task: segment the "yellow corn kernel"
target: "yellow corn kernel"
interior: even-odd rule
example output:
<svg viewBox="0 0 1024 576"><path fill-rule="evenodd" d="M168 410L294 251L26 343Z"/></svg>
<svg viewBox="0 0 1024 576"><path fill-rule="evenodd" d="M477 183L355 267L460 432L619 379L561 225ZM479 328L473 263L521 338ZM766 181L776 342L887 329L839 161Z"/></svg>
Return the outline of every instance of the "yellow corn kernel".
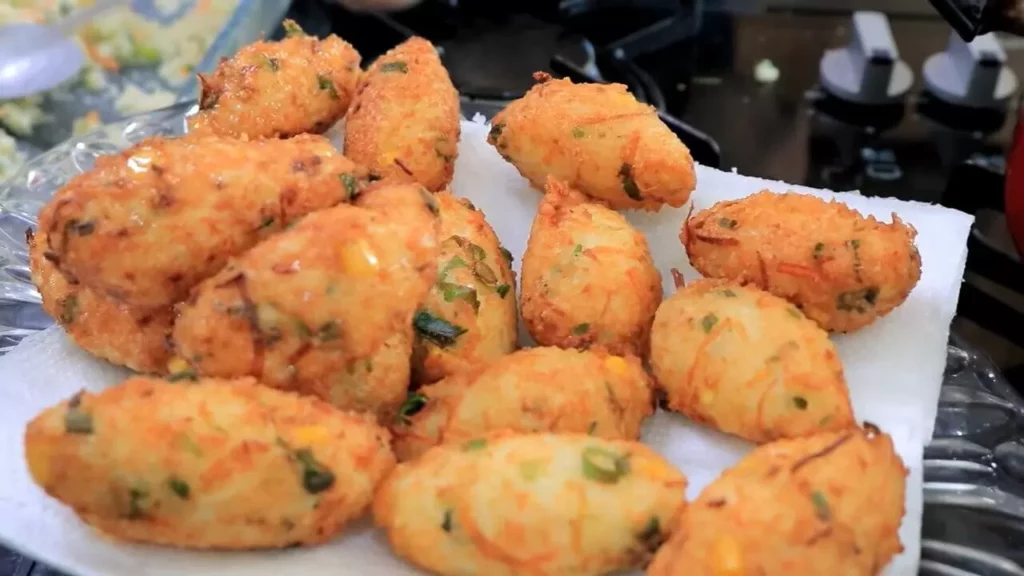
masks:
<svg viewBox="0 0 1024 576"><path fill-rule="evenodd" d="M387 167L392 165L398 157L397 151L393 150L389 150L384 152L381 156L380 165L384 167Z"/></svg>
<svg viewBox="0 0 1024 576"><path fill-rule="evenodd" d="M342 247L341 252L340 264L343 272L354 277L369 277L377 274L379 270L379 261L372 248L365 239L361 238L353 242Z"/></svg>
<svg viewBox="0 0 1024 576"><path fill-rule="evenodd" d="M743 576L745 573L742 551L738 543L733 537L727 536L722 536L712 545L711 559L714 576Z"/></svg>
<svg viewBox="0 0 1024 576"><path fill-rule="evenodd" d="M703 405L707 405L711 404L714 400L716 396L715 391L705 389L700 391L699 398L700 396L700 401Z"/></svg>
<svg viewBox="0 0 1024 576"><path fill-rule="evenodd" d="M626 360L618 356L609 356L604 359L605 365L610 371L619 376L623 376L627 373L629 366Z"/></svg>
<svg viewBox="0 0 1024 576"><path fill-rule="evenodd" d="M680 474L672 465L662 459L646 458L640 458L631 460L631 464L632 471L638 475L650 480L657 481L672 478L677 478Z"/></svg>
<svg viewBox="0 0 1024 576"><path fill-rule="evenodd" d="M189 370L190 366L187 361L180 357L176 356L170 359L167 364L167 370L169 374L178 374Z"/></svg>
<svg viewBox="0 0 1024 576"><path fill-rule="evenodd" d="M321 444L330 439L329 431L324 426L305 426L296 429L293 435L294 440L298 445L309 446Z"/></svg>

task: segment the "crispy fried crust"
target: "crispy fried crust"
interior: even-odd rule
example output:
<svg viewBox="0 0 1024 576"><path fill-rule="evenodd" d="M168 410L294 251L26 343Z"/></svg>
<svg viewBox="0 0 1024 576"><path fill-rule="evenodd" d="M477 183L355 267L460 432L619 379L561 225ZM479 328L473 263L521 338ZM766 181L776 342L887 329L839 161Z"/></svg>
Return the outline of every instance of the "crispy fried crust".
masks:
<svg viewBox="0 0 1024 576"><path fill-rule="evenodd" d="M580 435L501 436L434 448L418 460L399 465L374 498L374 519L386 531L394 552L431 572L442 575L485 574L489 576L515 576L527 574L561 574L590 575L605 574L641 565L674 526L685 505L686 478L649 448L637 442L611 441Z"/></svg>
<svg viewBox="0 0 1024 576"><path fill-rule="evenodd" d="M441 443L461 443L499 429L512 430L522 433L534 432L585 433L609 439L635 440L639 438L640 425L653 411L651 383L639 360L590 352L552 348L532 348L518 351L470 371L458 373L418 391L425 399L425 406L415 414L405 415L394 428L396 452L402 460L415 458L432 446Z"/></svg>
<svg viewBox="0 0 1024 576"><path fill-rule="evenodd" d="M125 366L139 372L160 374L165 373L170 350L167 340L173 321L173 312L170 307L147 313L139 313L126 306L83 286L71 284L44 255L47 244L45 233L36 233L28 238L30 265L33 282L39 291L44 311L60 324L75 343L90 353L114 364Z"/></svg>
<svg viewBox="0 0 1024 576"><path fill-rule="evenodd" d="M184 299L194 284L218 271L229 259L306 214L345 201L362 186L366 172L339 154L325 138L306 135L287 140L248 142L220 138L149 139L117 155L100 157L92 170L75 178L57 193L39 214L39 229L47 234L46 256L66 277L142 312L166 307Z"/></svg>
<svg viewBox="0 0 1024 576"><path fill-rule="evenodd" d="M806 315L830 332L850 332L866 326L904 302L921 277L921 259L914 242L916 231L893 214L893 223L885 224L858 212L835 200L828 202L812 196L793 193L777 194L765 190L740 200L718 203L688 219L679 235L692 265L704 275L758 286L797 305Z"/></svg>
<svg viewBox="0 0 1024 576"><path fill-rule="evenodd" d="M450 341L436 339L429 331L418 336L414 367L415 380L419 383L431 383L477 364L493 361L515 350L517 336L515 282L510 255L503 248L484 215L469 202L446 191L435 195L440 212L440 256L437 262L438 277L424 304L424 309L434 317L445 321L463 332Z"/></svg>
<svg viewBox="0 0 1024 576"><path fill-rule="evenodd" d="M686 509L676 531L658 552L647 572L648 576L719 576L725 574L868 576L878 575L894 555L903 550L897 533L903 516L906 469L894 449L890 437L865 424L866 429L823 434L807 438L781 441L758 448L704 489L699 498Z"/></svg>
<svg viewBox="0 0 1024 576"><path fill-rule="evenodd" d="M650 361L656 381L666 394L669 407L711 427L757 442L853 428L855 424L841 361L826 333L786 301L758 289L714 280L698 280L666 299L657 312L652 333Z"/></svg>
<svg viewBox="0 0 1024 576"><path fill-rule="evenodd" d="M258 386L250 379L231 381L206 380L192 386L137 376L97 394L85 393L45 410L27 425L24 449L32 478L46 493L72 508L81 519L103 532L118 539L190 548L247 549L319 544L330 539L348 522L362 515L369 505L375 488L394 464L386 431L364 416L343 413L322 402Z"/></svg>
<svg viewBox="0 0 1024 576"><path fill-rule="evenodd" d="M537 74L540 82L494 117L488 140L537 190L543 190L549 174L615 209L641 208L655 212L664 205L679 207L686 203L696 184L694 164L687 148L658 117L653 107L640 103L620 84L575 84L567 79L552 79L544 74Z"/></svg>
<svg viewBox="0 0 1024 576"><path fill-rule="evenodd" d="M538 208L522 263L521 311L526 328L538 344L565 347L601 347L614 354L646 355L651 325L662 296L661 275L655 267L646 239L619 214L599 204L588 202L584 195L551 178L548 182L545 197Z"/></svg>
<svg viewBox="0 0 1024 576"><path fill-rule="evenodd" d="M190 132L230 137L288 137L305 133L322 133L344 116L352 100L361 74L359 54L351 45L334 35L322 40L312 36L302 35L288 37L279 42L256 42L244 47L232 58L221 62L213 74L206 76L200 75L200 112L189 119Z"/></svg>
<svg viewBox="0 0 1024 576"><path fill-rule="evenodd" d="M402 399L407 385L412 317L435 281L437 253L437 218L432 210L434 200L417 183L378 187L363 194L354 206L342 205L310 214L293 228L268 239L229 264L223 271L200 284L180 309L173 333L176 352L197 374L215 377L255 376L269 386L313 393L346 409L370 409L376 412L391 412ZM380 376L387 385L370 389L366 378L347 378L349 370L371 372L398 368L405 374L404 382L394 374Z"/></svg>
<svg viewBox="0 0 1024 576"><path fill-rule="evenodd" d="M460 108L458 95L433 45L423 38L413 37L380 56L368 69L360 83L346 122L346 131L344 147L346 155L381 177L417 181L431 191L440 191L451 182L460 134Z"/></svg>

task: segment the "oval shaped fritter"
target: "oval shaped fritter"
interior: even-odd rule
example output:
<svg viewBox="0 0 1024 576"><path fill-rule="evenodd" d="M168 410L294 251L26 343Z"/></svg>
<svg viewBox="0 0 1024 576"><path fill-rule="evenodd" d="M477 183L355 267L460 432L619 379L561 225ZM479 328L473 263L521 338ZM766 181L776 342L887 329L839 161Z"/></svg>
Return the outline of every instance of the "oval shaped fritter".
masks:
<svg viewBox="0 0 1024 576"><path fill-rule="evenodd" d="M611 441L580 435L527 435L475 439L462 445L437 446L417 460L399 465L376 495L373 510L376 523L385 530L395 553L434 573L444 575L518 576L524 574L562 574L597 576L642 565L676 523L685 506L686 477L649 448L637 442Z"/></svg>
<svg viewBox="0 0 1024 576"><path fill-rule="evenodd" d="M400 421L394 426L396 454L403 460L416 457L432 446L441 443L461 443L497 430L512 430L522 433L538 432L583 433L610 439L635 440L639 438L641 424L653 411L651 383L639 360L582 351L553 348L532 348L518 351L471 370L453 375L435 384L421 388L408 399L400 415Z"/></svg>
<svg viewBox="0 0 1024 576"><path fill-rule="evenodd" d="M565 347L582 347L599 346L614 354L645 355L655 312L662 297L662 283L645 238L618 213L602 205L587 201L586 196L551 178L534 220L522 262L521 311L526 329L538 344Z"/></svg>
<svg viewBox="0 0 1024 576"><path fill-rule="evenodd" d="M650 361L657 384L666 393L668 406L697 421L756 442L845 429L855 426L842 364L827 334L788 302L756 288L703 279L680 289L659 307L652 332Z"/></svg>
<svg viewBox="0 0 1024 576"><path fill-rule="evenodd" d="M245 141L215 138L149 139L117 155L100 157L92 170L75 178L54 196L39 214L39 229L48 235L45 255L68 278L144 312L181 302L196 283L220 270L229 259L310 212L346 201L362 186L366 172L344 157L324 137L304 135L288 140Z"/></svg>
<svg viewBox="0 0 1024 576"><path fill-rule="evenodd" d="M704 489L698 499L683 512L682 520L666 544L659 550L647 572L648 576L719 576L724 574L870 576L879 574L895 554L903 550L897 533L903 517L906 469L893 448L891 438L866 423L864 428L772 443L756 449Z"/></svg>
<svg viewBox="0 0 1024 576"><path fill-rule="evenodd" d="M552 176L615 209L641 208L655 212L664 205L679 207L685 204L696 185L694 165L688 149L658 117L654 107L638 102L623 84L575 84L567 79L553 79L542 72L534 75L538 82L523 97L512 102L493 118L488 140L537 190L543 190L547 177Z"/></svg>
<svg viewBox="0 0 1024 576"><path fill-rule="evenodd" d="M91 354L115 364L125 366L138 372L164 374L171 355L167 340L174 318L171 307L147 312L137 312L126 306L85 287L69 283L53 264L44 257L47 241L45 233L36 233L28 238L30 265L33 282L41 296L43 310L61 325L73 342Z"/></svg>
<svg viewBox="0 0 1024 576"><path fill-rule="evenodd" d="M286 24L290 31L287 37L278 42L258 41L241 48L232 58L222 61L211 75L199 75L201 88L200 111L189 119L190 132L230 137L262 138L267 137L289 137L305 133L322 133L343 117L352 101L361 72L359 54L351 45L333 34L323 39L307 35L289 19Z"/></svg>
<svg viewBox="0 0 1024 576"><path fill-rule="evenodd" d="M435 195L440 211L440 256L437 263L438 278L416 319L417 343L414 366L415 377L418 383L434 382L479 363L489 362L514 351L517 338L517 322L514 274L511 269L511 256L503 247L482 213L468 201L444 192Z"/></svg>
<svg viewBox="0 0 1024 576"><path fill-rule="evenodd" d="M680 235L692 265L705 276L728 279L739 283L756 285L795 304L809 317L830 332L850 332L866 326L904 302L920 278L922 260L914 242L916 231L893 214L893 223L885 224L870 216L866 218L837 200L827 202L813 196L793 193L777 194L765 190L737 201L721 202L689 218Z"/></svg>
<svg viewBox="0 0 1024 576"><path fill-rule="evenodd" d="M387 432L367 417L340 412L323 402L258 386L252 379L233 381L204 380L193 386L137 376L99 393L82 393L44 411L28 424L25 435L25 452L32 479L52 497L72 508L82 520L104 533L118 539L189 548L246 549L324 543L367 510L376 486L394 465Z"/></svg>
<svg viewBox="0 0 1024 576"><path fill-rule="evenodd" d="M434 46L423 38L413 37L380 56L364 74L347 118L344 148L346 155L380 177L417 181L433 192L441 190L451 182L460 134L460 110L459 97Z"/></svg>
<svg viewBox="0 0 1024 576"><path fill-rule="evenodd" d="M233 261L219 273L200 284L180 309L173 333L176 352L195 374L216 377L256 376L264 385L316 394L347 409L393 410L403 400L405 387L390 386L361 395L365 381L338 379L339 373L371 358L387 340L397 337L410 338L412 319L435 279L437 256L437 223L433 198L416 183L376 187L362 194L355 205L342 205L310 214L291 229L268 239ZM408 373L409 341L395 341L392 362L399 363L402 352ZM347 383L358 388L347 390L335 389Z"/></svg>

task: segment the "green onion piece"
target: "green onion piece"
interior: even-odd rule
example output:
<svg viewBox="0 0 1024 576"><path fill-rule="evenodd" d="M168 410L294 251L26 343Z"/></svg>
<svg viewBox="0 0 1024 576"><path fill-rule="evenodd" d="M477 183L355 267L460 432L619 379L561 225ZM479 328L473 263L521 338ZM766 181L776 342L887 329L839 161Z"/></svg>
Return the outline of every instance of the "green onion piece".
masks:
<svg viewBox="0 0 1024 576"><path fill-rule="evenodd" d="M798 410L806 410L808 406L808 401L804 398L800 396L795 396L791 399L794 405Z"/></svg>
<svg viewBox="0 0 1024 576"><path fill-rule="evenodd" d="M293 20L289 19L285 19L282 25L285 31L285 37L299 37L307 35L303 29Z"/></svg>
<svg viewBox="0 0 1024 576"><path fill-rule="evenodd" d="M62 301L59 319L60 323L65 326L70 325L77 317L79 309L79 301L76 294L70 294Z"/></svg>
<svg viewBox="0 0 1024 576"><path fill-rule="evenodd" d="M313 331L305 323L300 320L296 319L295 324L296 330L301 340L310 340L313 336Z"/></svg>
<svg viewBox="0 0 1024 576"><path fill-rule="evenodd" d="M507 284L500 284L494 289L499 295L503 300L511 290L511 286Z"/></svg>
<svg viewBox="0 0 1024 576"><path fill-rule="evenodd" d="M188 500L190 496L190 488L189 484L179 478L173 476L168 479L168 486L178 497L184 500Z"/></svg>
<svg viewBox="0 0 1024 576"><path fill-rule="evenodd" d="M663 542L663 537L661 532L660 521L657 516L652 516L641 532L637 535L637 539L646 550L653 552L657 550Z"/></svg>
<svg viewBox="0 0 1024 576"><path fill-rule="evenodd" d="M623 163L618 173L624 190L627 196L634 200L640 201L643 199L639 188L632 174L632 166L628 163Z"/></svg>
<svg viewBox="0 0 1024 576"><path fill-rule="evenodd" d="M575 326L572 330L572 334L577 335L581 335L585 334L589 331L590 327L590 323L582 323Z"/></svg>
<svg viewBox="0 0 1024 576"><path fill-rule="evenodd" d="M453 525L453 510L447 509L444 513L443 522L442 520L441 528L444 532L449 533L451 532Z"/></svg>
<svg viewBox="0 0 1024 576"><path fill-rule="evenodd" d="M276 72L280 69L280 63L278 59L269 57L264 54L259 54L261 61L263 66L271 71Z"/></svg>
<svg viewBox="0 0 1024 576"><path fill-rule="evenodd" d="M719 320L717 316L713 313L709 313L701 319L701 327L704 333L709 333L718 322Z"/></svg>
<svg viewBox="0 0 1024 576"><path fill-rule="evenodd" d="M811 499L815 509L815 514L817 518L823 522L828 522L831 518L831 510L825 495L820 491L816 490L811 493Z"/></svg>
<svg viewBox="0 0 1024 576"><path fill-rule="evenodd" d="M505 259L510 266L514 260L512 253L504 247L500 247L500 251L502 255Z"/></svg>
<svg viewBox="0 0 1024 576"><path fill-rule="evenodd" d="M356 197L359 191L358 182L354 176L350 174L345 173L339 175L339 179L340 179L346 192L348 199L352 199Z"/></svg>
<svg viewBox="0 0 1024 576"><path fill-rule="evenodd" d="M448 282L440 282L438 287L442 290L442 295L445 301L450 303L457 300L461 300L470 304L475 312L479 311L480 304L477 292L473 287L456 284Z"/></svg>
<svg viewBox="0 0 1024 576"><path fill-rule="evenodd" d="M817 259L821 257L825 248L825 243L817 242L814 247L812 254L814 259Z"/></svg>
<svg viewBox="0 0 1024 576"><path fill-rule="evenodd" d="M94 431L94 423L91 415L83 411L80 407L80 396L75 396L69 403L64 419L65 429L67 433L72 434L91 435Z"/></svg>
<svg viewBox="0 0 1024 576"><path fill-rule="evenodd" d="M589 435L593 435L596 430L598 425L597 421L592 421L589 425L587 430L587 434Z"/></svg>
<svg viewBox="0 0 1024 576"><path fill-rule="evenodd" d="M398 417L401 422L406 424L410 423L410 418L424 408L428 402L428 398L422 393L415 392L408 395L407 399L403 403L399 409L398 413Z"/></svg>
<svg viewBox="0 0 1024 576"><path fill-rule="evenodd" d="M316 334L317 339L321 342L327 342L339 339L341 336L341 328L338 322L334 321L329 321L321 325Z"/></svg>
<svg viewBox="0 0 1024 576"><path fill-rule="evenodd" d="M450 346L456 342L457 338L466 332L466 329L453 324L442 318L436 316L425 310L420 310L414 317L413 324L416 331L421 337L442 348Z"/></svg>
<svg viewBox="0 0 1024 576"><path fill-rule="evenodd" d="M498 277L491 267L482 261L474 261L473 268L474 275L487 286L493 286L498 282Z"/></svg>
<svg viewBox="0 0 1024 576"><path fill-rule="evenodd" d="M583 251L583 248L581 244L576 244L573 250L572 255L575 257L581 255Z"/></svg>
<svg viewBox="0 0 1024 576"><path fill-rule="evenodd" d="M327 490L334 484L335 478L334 474L328 469L317 461L315 459L310 449L300 449L295 452L295 456L302 467L302 481L304 489L311 494L315 494Z"/></svg>
<svg viewBox="0 0 1024 576"><path fill-rule="evenodd" d="M166 380L170 382L189 381L195 381L198 379L198 375L194 368L191 367L174 373L167 376Z"/></svg>
<svg viewBox="0 0 1024 576"><path fill-rule="evenodd" d="M738 223L736 220L728 218L722 217L718 223L720 227L729 229L733 229L737 227Z"/></svg>
<svg viewBox="0 0 1024 576"><path fill-rule="evenodd" d="M788 307L786 310L787 313L794 318L798 319L802 319L803 317L802 313L794 307Z"/></svg>
<svg viewBox="0 0 1024 576"><path fill-rule="evenodd" d="M328 91L330 97L335 100L339 99L340 95L337 91L333 82L327 75L317 74L318 89Z"/></svg>
<svg viewBox="0 0 1024 576"><path fill-rule="evenodd" d="M588 446L582 452L582 470L585 477L603 484L614 484L629 473L629 461L626 457L597 446Z"/></svg>
<svg viewBox="0 0 1024 576"><path fill-rule="evenodd" d="M489 140L494 140L501 136L505 127L504 123L497 123L493 124L489 132L488 137Z"/></svg>
<svg viewBox="0 0 1024 576"><path fill-rule="evenodd" d="M451 271L456 269L461 268L467 267L467 263L460 256L454 256L445 266L442 270L440 274L442 278L448 275Z"/></svg>
<svg viewBox="0 0 1024 576"><path fill-rule="evenodd" d="M854 290L840 293L837 297L836 302L837 309L841 311L849 311L861 313L865 313L876 304L879 291L878 287L869 287L862 290Z"/></svg>
<svg viewBox="0 0 1024 576"><path fill-rule="evenodd" d="M484 249L478 245L468 241L468 246L471 256L474 260L481 261L486 259L486 253Z"/></svg>
<svg viewBox="0 0 1024 576"><path fill-rule="evenodd" d="M733 290L729 289L725 289L720 292L724 297L731 298L733 298L737 296L737 295Z"/></svg>
<svg viewBox="0 0 1024 576"><path fill-rule="evenodd" d="M381 64L379 71L384 73L395 72L404 74L408 73L408 67L405 61L393 61L387 62Z"/></svg>
<svg viewBox="0 0 1024 576"><path fill-rule="evenodd" d="M127 519L139 519L145 517L146 501L148 496L148 490L141 488L132 488L129 492L129 499L127 515Z"/></svg>
<svg viewBox="0 0 1024 576"><path fill-rule="evenodd" d="M572 132L573 137L577 139L583 138L585 135L585 133L581 128L577 127L573 127Z"/></svg>
<svg viewBox="0 0 1024 576"><path fill-rule="evenodd" d="M258 229L265 229L273 226L275 222L275 218L272 216L268 216L263 219L259 225Z"/></svg>
<svg viewBox="0 0 1024 576"><path fill-rule="evenodd" d="M480 450L486 447L487 443L486 439L474 439L467 442L463 445L463 451L470 452Z"/></svg>

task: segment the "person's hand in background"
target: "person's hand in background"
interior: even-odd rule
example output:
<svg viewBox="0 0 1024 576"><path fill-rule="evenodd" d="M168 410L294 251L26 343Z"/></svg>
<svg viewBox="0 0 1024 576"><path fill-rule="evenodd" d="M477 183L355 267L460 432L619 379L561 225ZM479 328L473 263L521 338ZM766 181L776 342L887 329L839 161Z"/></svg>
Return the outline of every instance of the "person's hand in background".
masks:
<svg viewBox="0 0 1024 576"><path fill-rule="evenodd" d="M348 9L357 12L387 12L403 10L418 4L421 0L332 0Z"/></svg>

